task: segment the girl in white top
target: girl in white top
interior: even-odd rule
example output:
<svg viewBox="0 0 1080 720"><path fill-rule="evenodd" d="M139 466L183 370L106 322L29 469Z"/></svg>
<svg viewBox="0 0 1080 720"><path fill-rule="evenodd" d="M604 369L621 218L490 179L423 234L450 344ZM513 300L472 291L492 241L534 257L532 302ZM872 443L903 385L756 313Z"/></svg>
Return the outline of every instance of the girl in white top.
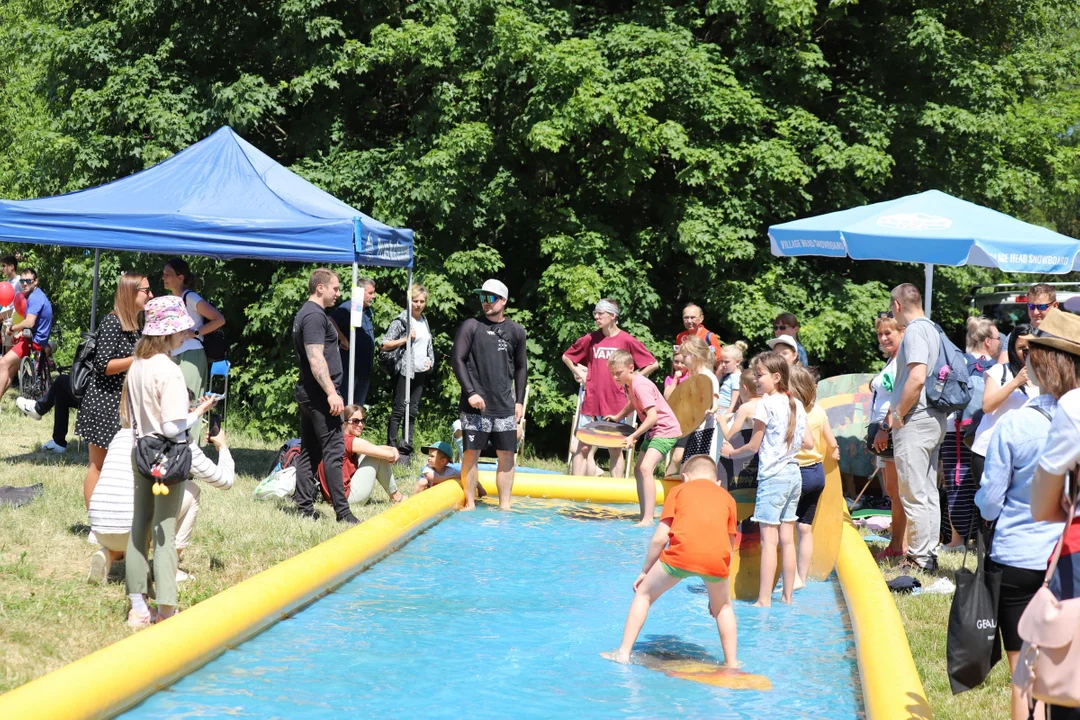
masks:
<svg viewBox="0 0 1080 720"><path fill-rule="evenodd" d="M896 357L903 339L904 331L897 323L890 311L878 315L875 324L879 348L888 359L885 367L870 383L873 396L871 422L879 423L881 427L873 439L874 446L881 452L889 446L889 430L887 425L896 375ZM893 458L878 458L884 477L884 488L890 500L891 512L891 538L889 546L874 556L878 560L905 556L907 549L906 537L907 521L900 499L896 466Z"/></svg>
<svg viewBox="0 0 1080 720"><path fill-rule="evenodd" d="M754 429L749 443L738 449L725 441L721 453L724 457L734 458L757 452L759 461L757 494L752 519L760 524L762 539L758 607L770 606L776 571L776 550L779 543L782 560L783 576L782 602L791 604L797 569L794 528L802 481L796 457L799 450L813 448L814 442L808 431L806 413L802 405L789 391L790 368L786 360L777 353L768 352L756 355L751 364L761 396L754 415Z"/></svg>
<svg viewBox="0 0 1080 720"><path fill-rule="evenodd" d="M973 454L973 467L976 483L981 480L983 465L993 429L1002 416L1008 412L1023 406L1028 400L1040 394L1040 389L1029 374L1026 364L1028 341L1025 336L1032 332L1033 327L1026 323L1017 326L1010 335L1007 349L1008 363L998 364L984 372L984 388L982 398L982 409L984 414L975 434L971 449Z"/></svg>
<svg viewBox="0 0 1080 720"><path fill-rule="evenodd" d="M198 278L187 262L180 258L172 258L166 262L162 272L162 281L167 291L182 300L186 311L192 321L192 325L182 332L182 342L169 353L182 370L186 385L193 397L203 397L208 387L209 365L203 345L202 338L223 327L226 322L222 314L196 292ZM200 442L201 424L192 429L196 445Z"/></svg>
<svg viewBox="0 0 1080 720"><path fill-rule="evenodd" d="M200 417L216 403L213 399L205 399L195 411L189 413L188 392L181 369L172 360L170 354L182 342L183 334L193 324L180 297L166 296L149 300L145 308L145 324L142 336L135 348L134 359L127 374L121 408L123 425L135 429L136 441L153 433L172 438L186 437L190 427L198 425ZM134 628L143 627L155 621L146 603L150 570L147 557L152 531L154 546L154 576L159 619L166 619L174 614L177 603L176 577L178 560L175 544L177 518L184 493L153 494L155 481L135 471L134 501L131 531L126 551L126 587L132 606L127 623Z"/></svg>
<svg viewBox="0 0 1080 720"><path fill-rule="evenodd" d="M712 397L711 404L701 424L688 436L683 457L683 462L696 455L709 455L715 462L718 458L717 450L718 446L715 414L717 410L720 392L719 382L711 369L715 361L715 357L709 345L701 338L691 335L681 345L680 352L691 374L706 376L711 383Z"/></svg>

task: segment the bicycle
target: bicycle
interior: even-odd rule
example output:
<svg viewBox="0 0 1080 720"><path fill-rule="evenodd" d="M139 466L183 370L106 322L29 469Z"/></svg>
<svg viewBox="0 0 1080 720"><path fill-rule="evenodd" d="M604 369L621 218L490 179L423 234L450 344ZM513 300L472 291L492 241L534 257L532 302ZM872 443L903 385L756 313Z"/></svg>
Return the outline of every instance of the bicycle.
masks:
<svg viewBox="0 0 1080 720"><path fill-rule="evenodd" d="M31 346L30 354L22 359L19 366L18 375L19 390L22 397L37 401L45 397L52 383L52 378L57 369L56 365L52 357L56 347L55 343L51 341L43 347L32 341L32 333L31 329L24 329L23 334Z"/></svg>

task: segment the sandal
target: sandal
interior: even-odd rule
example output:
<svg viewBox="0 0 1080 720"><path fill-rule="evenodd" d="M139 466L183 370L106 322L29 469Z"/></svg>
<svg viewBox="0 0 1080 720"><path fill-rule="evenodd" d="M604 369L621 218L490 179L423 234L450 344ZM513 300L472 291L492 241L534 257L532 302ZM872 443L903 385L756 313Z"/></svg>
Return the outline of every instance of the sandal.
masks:
<svg viewBox="0 0 1080 720"><path fill-rule="evenodd" d="M155 611L150 611L144 614L139 613L132 608L128 614L127 625L132 628L137 630L146 628L158 621Z"/></svg>

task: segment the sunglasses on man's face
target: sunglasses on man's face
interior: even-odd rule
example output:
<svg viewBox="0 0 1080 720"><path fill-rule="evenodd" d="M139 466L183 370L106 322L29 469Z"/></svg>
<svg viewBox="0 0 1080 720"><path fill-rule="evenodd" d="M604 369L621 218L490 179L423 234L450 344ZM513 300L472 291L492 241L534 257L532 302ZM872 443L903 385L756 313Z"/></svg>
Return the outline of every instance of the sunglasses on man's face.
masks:
<svg viewBox="0 0 1080 720"><path fill-rule="evenodd" d="M1032 310L1036 310L1041 312L1045 312L1051 307L1053 303L1040 303L1038 304L1029 302L1027 305L1029 311Z"/></svg>
<svg viewBox="0 0 1080 720"><path fill-rule="evenodd" d="M493 294L487 293L483 293L479 295L480 302L486 304L494 304L499 298L499 296Z"/></svg>

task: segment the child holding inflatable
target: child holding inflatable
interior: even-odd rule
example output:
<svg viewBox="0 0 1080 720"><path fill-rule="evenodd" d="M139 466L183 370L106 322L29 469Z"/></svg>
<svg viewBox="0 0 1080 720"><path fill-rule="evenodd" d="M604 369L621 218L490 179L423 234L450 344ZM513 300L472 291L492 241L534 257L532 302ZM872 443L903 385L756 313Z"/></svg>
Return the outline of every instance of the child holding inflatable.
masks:
<svg viewBox="0 0 1080 720"><path fill-rule="evenodd" d="M640 421L636 429L624 440L623 447L630 448L640 437L645 437L635 473L641 515L639 525L648 526L654 523L656 489L654 477L655 467L675 446L682 434L678 420L656 385L634 369L633 356L626 350L617 350L608 358L608 368L615 382L628 389L629 399L625 407L618 414L605 417L608 421L619 422L633 411L637 412Z"/></svg>
<svg viewBox="0 0 1080 720"><path fill-rule="evenodd" d="M730 560L737 527L737 506L733 497L717 483L716 463L708 456L700 455L688 459L683 468L683 484L674 488L665 500L659 525L648 548L642 572L633 583L635 594L626 621L621 644L617 651L601 654L606 658L624 664L629 663L631 650L647 618L650 607L661 595L685 578L697 577L703 580L709 596L709 612L716 622L727 667L735 667L737 660L737 627L729 587Z"/></svg>

